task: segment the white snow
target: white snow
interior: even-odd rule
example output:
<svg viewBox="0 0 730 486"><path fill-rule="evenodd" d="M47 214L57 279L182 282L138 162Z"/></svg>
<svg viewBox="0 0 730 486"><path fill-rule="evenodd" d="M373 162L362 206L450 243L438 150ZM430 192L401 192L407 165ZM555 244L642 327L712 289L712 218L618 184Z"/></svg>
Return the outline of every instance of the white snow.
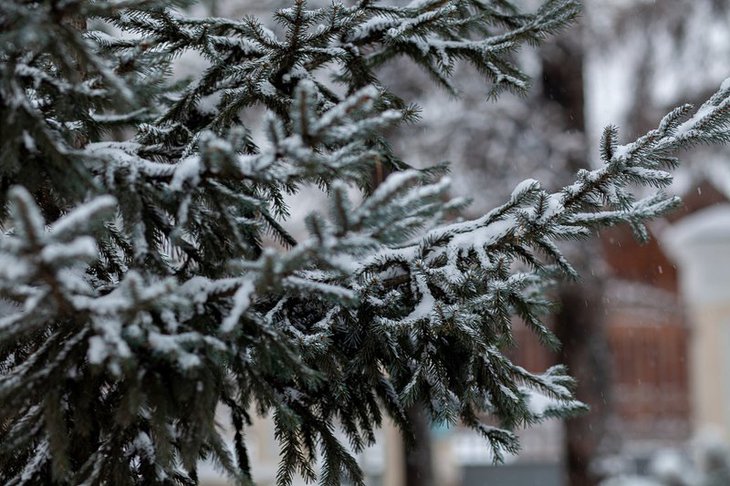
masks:
<svg viewBox="0 0 730 486"><path fill-rule="evenodd" d="M191 156L182 160L176 165L173 177L170 186L173 190L180 191L183 189L183 185L187 182L194 187L198 185L200 181L200 175L202 171L200 156Z"/></svg>
<svg viewBox="0 0 730 486"><path fill-rule="evenodd" d="M420 294L419 300L414 309L405 319L406 321L417 320L428 317L433 310L434 310L435 300L427 284L425 277L422 275L417 275L416 280L418 291Z"/></svg>
<svg viewBox="0 0 730 486"><path fill-rule="evenodd" d="M145 431L140 431L133 441L134 448L141 454L151 461L154 461L155 455L155 451L153 443L149 435Z"/></svg>
<svg viewBox="0 0 730 486"><path fill-rule="evenodd" d="M17 282L26 277L31 271L31 265L26 261L18 258L14 255L0 253L0 279L11 282Z"/></svg>
<svg viewBox="0 0 730 486"><path fill-rule="evenodd" d="M716 111L718 107L708 104L701 107L692 117L684 122L679 126L677 128L675 132L676 136L681 136L686 135L694 129L705 118L709 115Z"/></svg>
<svg viewBox="0 0 730 486"><path fill-rule="evenodd" d="M730 90L730 77L726 79L721 83L720 89L724 91L725 90Z"/></svg>
<svg viewBox="0 0 730 486"><path fill-rule="evenodd" d="M455 232L454 236L448 244L449 252L459 252L471 249L477 247L483 247L496 241L515 229L515 221L512 219L505 219L492 222L487 225L461 232Z"/></svg>
<svg viewBox="0 0 730 486"><path fill-rule="evenodd" d="M510 199L515 200L522 196L525 193L536 190L540 188L540 183L534 179L529 178L522 181L516 185L512 193Z"/></svg>
<svg viewBox="0 0 730 486"><path fill-rule="evenodd" d="M100 214L109 212L115 208L117 203L115 198L109 195L103 195L95 198L88 202L76 207L57 221L50 227L49 232L58 237L62 237L84 229Z"/></svg>
<svg viewBox="0 0 730 486"><path fill-rule="evenodd" d="M231 332L239 322L241 317L249 307L251 303L251 297L255 290L254 282L250 280L243 283L236 292L233 297L233 306L230 312L223 321L220 326L220 331L225 334Z"/></svg>
<svg viewBox="0 0 730 486"><path fill-rule="evenodd" d="M41 251L41 257L44 262L52 264L59 260L64 260L81 259L86 261L95 259L97 255L96 241L91 236L84 236L75 239L69 243L54 243L46 245Z"/></svg>
<svg viewBox="0 0 730 486"><path fill-rule="evenodd" d="M87 358L91 364L101 364L105 360L108 355L108 351L106 346L103 340L100 336L92 336L89 340L89 345L87 353Z"/></svg>
<svg viewBox="0 0 730 486"><path fill-rule="evenodd" d="M194 354L188 351L181 345L181 341L185 339L185 335L167 335L152 331L148 337L148 342L153 349L159 352L175 358L179 366L184 370L199 366L201 362L200 358Z"/></svg>

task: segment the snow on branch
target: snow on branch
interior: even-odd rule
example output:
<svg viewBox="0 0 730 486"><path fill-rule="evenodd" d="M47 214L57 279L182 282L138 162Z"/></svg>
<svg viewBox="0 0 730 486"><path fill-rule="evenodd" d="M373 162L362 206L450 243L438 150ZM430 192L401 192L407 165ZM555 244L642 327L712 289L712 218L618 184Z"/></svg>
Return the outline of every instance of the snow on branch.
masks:
<svg viewBox="0 0 730 486"><path fill-rule="evenodd" d="M303 1L275 13L276 33L257 19L191 19L158 0L61 2L52 9L19 0L1 1L0 92L2 151L0 158L0 299L11 303L0 320L0 444L0 477L10 484L167 482L196 483L198 460L208 457L238 483L252 482L244 435L249 411L271 415L282 452L278 483L289 484L297 471L312 480L320 451L322 484L339 485L345 476L362 485L362 473L352 454L372 442L385 414L408 431L406 407L419 402L433 422L463 423L482 434L498 457L519 447L514 430L551 417L567 417L584 409L572 396L573 381L562 366L532 374L504 355L513 342L513 320L521 319L547 347L559 345L543 320L550 307L546 290L556 279L577 277L559 247L561 240L583 238L606 226L628 222L643 238L645 222L676 206L677 200L664 194L681 147L728 141L730 82L692 115L688 106L674 111L653 132L620 147L616 129L605 130L601 168L577 172L574 183L550 194L534 179L519 184L505 203L477 219L459 219L465 200L451 200L443 167L411 171L389 144L387 132L398 124L416 121L418 110L378 80L378 67L404 57L420 65L435 81L450 90L456 61L472 64L491 88L523 91L528 80L512 61L514 49L553 33L579 12L574 0L547 0L532 14L521 13L511 2L417 0L398 8L367 0L310 9ZM286 196L307 185L317 185L329 193L329 207L306 217L307 236L297 240L283 227L289 213ZM168 78L172 58L194 50L210 62L195 79L172 84ZM232 452L224 442L214 414L223 403L236 430ZM119 37L86 29L86 17L110 21L125 34ZM365 199L355 205L348 192L359 187ZM340 423L351 450L333 433ZM372 174L392 174L377 186Z"/></svg>

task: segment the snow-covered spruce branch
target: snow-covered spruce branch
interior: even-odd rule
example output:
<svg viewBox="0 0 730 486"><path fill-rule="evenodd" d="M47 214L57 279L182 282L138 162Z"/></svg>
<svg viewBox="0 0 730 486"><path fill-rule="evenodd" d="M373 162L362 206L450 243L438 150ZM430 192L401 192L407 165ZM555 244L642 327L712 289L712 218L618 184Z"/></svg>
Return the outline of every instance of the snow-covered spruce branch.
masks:
<svg viewBox="0 0 730 486"><path fill-rule="evenodd" d="M108 192L115 195L120 203L120 226L126 230L127 248L134 251L137 261L155 253L166 241L172 243L185 262L194 265L206 260L205 250L198 245L208 233L214 238L227 234L227 242L213 249L221 263L234 258L252 258L261 248L252 245L248 235L265 227L284 244L291 245L296 241L276 222L286 211L282 194L304 184L316 184L327 187L336 180L366 188L375 163L383 152L369 143L373 133L386 128L401 120L403 114L397 110L381 110L376 104L383 94L371 86L356 92L320 115L316 111L317 93L313 83L301 82L297 89L291 117L294 123L290 135L276 117L268 117L268 146L257 153L241 154L245 136L234 130L226 140L206 131L201 135L196 152L174 164L157 162L144 157L146 145L136 142L101 142L86 145L87 165ZM212 222L209 215L211 208L218 208L221 218ZM149 235L156 232L160 238L150 241Z"/></svg>
<svg viewBox="0 0 730 486"><path fill-rule="evenodd" d="M512 429L553 416L566 416L583 408L571 395L572 380L560 366L535 375L514 364L502 353L512 342L512 319L519 316L549 346L556 341L540 320L549 306L544 289L555 279L575 273L557 248L559 239L585 237L596 228L627 221L641 231L642 223L676 203L660 193L636 201L629 185L665 186L675 150L695 143L728 141L728 84L693 116L684 108L668 116L656 130L629 146L618 147L614 130L606 132L601 169L579 172L575 184L550 195L533 180L519 184L506 204L473 221L450 221L466 203L447 200L448 183L431 172L400 171L375 190L369 180L375 167L407 168L390 149L384 132L395 124L413 120L416 110L378 81L377 67L401 56L415 61L447 88L455 62L462 58L482 72L489 84L521 90L526 79L509 59L513 48L549 34L577 14L576 1L548 0L531 16L502 0L419 0L399 8L368 0L310 10L303 1L274 15L280 26L275 33L258 20L189 19L158 0L48 4L11 0L0 3L0 188L1 223L0 248L0 296L11 308L0 320L0 480L6 484L196 483L198 460L208 458L241 484L252 482L245 433L250 413L271 414L282 453L278 481L287 485L296 473L313 480L319 453L323 484L339 485L346 475L359 485L363 475L352 455L374 441L374 432L386 414L408 432L405 406L423 404L433 421L462 422L484 434L497 456L518 446ZM327 188L332 208L307 220L310 237L298 242L281 227L289 212L283 197L308 183ZM172 58L192 49L204 54L212 64L197 80L171 85L166 78ZM248 107L264 107L266 141L259 147L240 119ZM235 432L233 452L223 443L214 413L219 403L229 410ZM113 20L126 33L124 38L86 30L86 18ZM110 143L106 129L131 128L132 140ZM286 245L280 252L265 248L261 238L269 231ZM357 206L347 196L353 184L368 196Z"/></svg>
<svg viewBox="0 0 730 486"><path fill-rule="evenodd" d="M36 2L9 1L0 3L0 77L0 113L3 137L0 141L0 163L8 177L3 183L4 190L0 194L0 205L7 205L7 190L14 183L30 186L37 185L37 180L48 180L59 199L71 201L83 200L94 184L83 162L82 146L87 142L98 137L106 127L119 125L119 111L127 111L127 126L155 112L152 101L159 93L159 83L155 75L164 76L171 60L156 59L157 63L146 63L143 74L137 73L128 56L115 57L102 52L98 45L89 41L82 27L88 18L107 17L134 4L140 8L151 5L151 1L109 2L103 5L92 2L75 2L59 9L49 4L40 5ZM140 104L149 104L144 108L132 109ZM52 212L58 214L62 208L56 207Z"/></svg>
<svg viewBox="0 0 730 486"><path fill-rule="evenodd" d="M425 401L434 420L461 420L486 435L498 454L517 449L511 427L582 409L570 395L570 379L560 367L537 376L508 361L500 351L512 341L511 316L518 315L549 345L555 340L539 319L548 305L541 292L556 265L565 275L573 272L555 245L557 239L587 236L593 229L624 221L637 224L674 206L675 199L657 194L635 201L626 186L667 184L671 178L660 168L674 163L670 152L691 143L721 139L727 133L728 91L726 86L689 120L681 122L687 110L670 114L658 128L632 144L617 147L610 129L603 149L605 164L599 169L579 173L576 183L553 195L543 191L535 180L520 183L507 203L479 219L440 226L447 213L464 202L441 203L448 187L447 181L423 185L423 175L411 171L393 175L358 207L351 207L343 184L333 184L331 217L311 216L308 225L313 236L284 254L267 251L259 260L240 263L241 276L220 280L195 277L182 284L169 280L156 283L131 271L111 293L95 295L84 272L67 270L64 262L81 263L70 255L94 258L93 241L83 236L83 221L94 221L98 211L108 212L110 200L93 201L46 229L31 198L22 190L15 191L15 234L3 238L4 260L15 262L5 267L14 285L3 286L3 295L20 303L23 309L3 320L4 339L32 331L52 316L76 316L75 337L55 352L54 364L46 371L36 369L65 328L22 362L11 359L0 387L5 397L15 397L21 414L33 413L22 400L62 369L73 348L83 349L90 365L108 367L111 376L124 376L124 370L140 359L142 350L187 374L205 371L206 356L219 354L238 361L238 393L263 410L274 409L280 436L288 447L302 448L299 421L308 416L316 425L309 440L324 436L335 442L328 425L335 415L345 420L350 439L360 448L370 440L368 431L379 423L378 415L365 420L361 407L379 397L393 417L402 418L404 404ZM293 374L273 380L258 365L274 345L291 358ZM316 456L297 451L289 455L281 479L297 468L310 467ZM173 190L196 180L176 174L175 169L165 173ZM479 419L485 413L498 417L501 427L485 426ZM224 316L218 325L204 316L212 307ZM208 332L201 332L197 319L206 321ZM329 442L342 458L350 454ZM357 475L350 457L348 474ZM345 329L360 335L354 342Z"/></svg>
<svg viewBox="0 0 730 486"><path fill-rule="evenodd" d="M176 327L176 314L194 317L187 294L175 293L178 287L174 280L155 281L131 270L112 290L99 287L97 271L99 254L94 236L99 237L98 224L113 217L115 200L105 195L81 205L48 227L32 197L25 189L16 186L10 193L12 212L9 233L0 236L0 297L14 303L13 312L0 318L0 348L4 353L0 366L0 428L3 438L0 450L5 457L13 457L20 449L30 459L18 469L3 466L2 477L6 484L31 484L47 469L57 478L74 478L74 484L91 484L110 474L101 463L108 454L120 455L133 463L151 466L166 444L176 442L176 458L153 476L185 477L176 465L179 460L188 470L195 469L202 445L234 477L240 475L215 428L213 413L221 394L205 392L214 385L202 380L211 373L204 365L205 355L226 355L227 344L211 335ZM179 402L186 394L192 402L181 415L157 407L165 401L149 402L147 397L170 394L169 383L156 379L157 373L169 364L196 383L191 389L182 383L173 394ZM90 433L98 434L99 445L83 467L71 469L75 451L67 439L69 427L83 427ZM63 417L69 403L75 403L74 414L94 413L103 422L111 419L99 414L110 401L116 404L111 411L119 422L97 429L95 423L78 424ZM106 368L114 379L88 377L73 391L60 391L58 383L86 373L89 366ZM175 420L190 421L192 416L205 421L195 426L205 429L201 438L181 435L174 429ZM195 390L201 394L192 400ZM215 397L212 403L204 397ZM78 399L76 392L87 398Z"/></svg>
<svg viewBox="0 0 730 486"><path fill-rule="evenodd" d="M213 64L200 78L186 89L159 121L164 126L184 125L198 132L202 127L221 133L237 122L239 110L262 104L286 120L294 88L302 79L315 83L320 94L320 108L325 110L338 101L337 88L332 89L322 82L322 75L329 75L335 83L349 92L377 82L376 68L399 57L407 57L418 63L436 82L455 92L450 76L457 61L468 61L493 81L493 94L505 88L522 92L528 87L528 79L511 61L510 54L522 44L539 40L562 27L577 15L580 6L573 0L548 0L532 15L521 13L507 1L457 0L414 2L404 7L393 7L374 2L362 2L350 7L338 2L321 9L308 9L304 1L275 13L275 19L284 28L280 36L252 17L237 21L223 19L191 19L167 10L133 10L114 17L116 26L140 36L136 43L126 39L114 40L104 36L95 37L102 47L118 54L140 50L176 55L183 50L197 50ZM206 108L205 125L191 127L191 123L199 123L198 106L203 102L216 108ZM405 104L389 93L396 108L406 108Z"/></svg>
<svg viewBox="0 0 730 486"><path fill-rule="evenodd" d="M548 372L547 378L527 372L504 358L499 350L511 342L511 317L518 314L546 343L554 344L554 338L540 321L548 303L540 295L554 264L567 276L574 272L558 251L555 240L588 236L594 229L627 221L637 225L676 206L676 199L659 194L635 201L627 187L634 182L650 186L669 183L669 176L657 167L673 164L669 150L721 136L727 121L727 90L722 90L699 115L680 125L675 112L662 122L658 130L623 148L606 146L604 154L612 153L602 168L579 173L578 181L557 194L547 194L534 180L518 185L508 203L477 220L438 227L448 206L436 204L444 195L447 184L420 185L415 171L393 175L359 208L350 208L343 186L333 186L333 208L328 222L314 215L308 224L314 237L283 255L268 252L260 261L245 264L246 275L239 285L230 280L204 283L194 298L199 302L235 295L220 332L239 334L239 323L247 319L280 329L313 370L321 367L326 356L336 362L337 351L346 355L359 380L363 380L362 370L370 368L372 386L387 381L399 394L391 412L398 416L400 405L425 400L435 420L462 420L485 433L498 452L517 447L509 427L538 420L543 415L580 409L569 393L570 380L559 367ZM342 328L362 326L364 312L373 331L353 348L336 339ZM328 396L320 384L314 397L298 391L296 402L307 410ZM500 418L505 429L482 426L476 418L486 412ZM536 396L549 396L556 402L535 413ZM471 391L464 396L445 383L459 383ZM713 118L711 130L692 128ZM286 389L269 391L273 396L287 397ZM451 363L455 355L464 357L456 370ZM355 403L340 402L342 415ZM415 353L416 361L402 361ZM516 260L528 266L514 268ZM372 360L381 364L372 370Z"/></svg>
<svg viewBox="0 0 730 486"><path fill-rule="evenodd" d="M369 148L367 142L373 132L385 129L402 120L404 114L399 110L383 110L373 107L374 102L382 97L382 93L372 86L359 90L322 113L317 113L314 109L318 102L316 89L311 82L300 82L290 116L294 124L290 135L279 120L272 116L267 119L268 146L259 153L240 156L241 131L229 133L229 140L218 138L211 132L203 132L197 148L198 154L184 158L175 164L155 162L144 157L146 146L140 143L118 142L103 142L87 145L86 150L94 171L103 177L103 183L112 188L116 185L118 171L122 171L126 177L168 182L172 190L193 189L207 178L231 178L261 185L287 186L297 183L327 183L336 179L356 183L360 182L365 168L372 167L372 159L378 155L378 151Z"/></svg>
<svg viewBox="0 0 730 486"><path fill-rule="evenodd" d="M509 202L477 220L439 227L445 206L435 204L447 189L444 183L423 186L415 183L419 176L412 171L393 175L359 208L350 208L342 187L334 187L333 206L329 223L315 216L309 222L314 237L284 256L267 255L260 263L246 264L249 277L261 274L263 280L242 286L235 299L235 321L249 309L256 310L256 295L284 294L281 301L265 303L270 324L284 323L305 355L336 334L337 326L355 325L364 312L377 332L367 334L373 342L367 353L374 353L400 394L400 402L426 401L435 420L463 419L468 422L484 411L496 415L507 427L539 419L530 410L526 387L563 400L564 411L577 407L564 385L571 381L556 369L549 373L564 380L555 386L505 360L497 350L512 342L512 315L522 318L548 345L556 342L540 320L548 304L541 296L547 277L556 275L554 265L565 277L575 274L556 246L559 239L586 237L599 228L627 221L641 230L643 222L666 212L678 203L678 199L658 193L636 201L629 190L631 184L652 186L668 184L672 176L663 170L676 162L671 153L692 143L715 141L727 135L729 91L726 86L684 124L680 119L688 110L670 113L657 129L628 146L618 147L609 136L604 147L605 164L599 169L579 173L576 183L553 195L542 190L536 181L525 181L516 188ZM316 320L303 310L295 319L282 315L293 293L320 300L325 311ZM464 378L477 395L459 399L459 393L444 383L463 383ZM450 362L454 355L471 357L454 371ZM514 443L492 435L493 445L510 449ZM352 349L349 359L367 367L366 360L358 361L359 349ZM319 262L315 268L297 269L297 262ZM401 348L407 335L411 339L409 353ZM400 361L416 350L416 361ZM225 332L233 331L228 318ZM358 306L353 317L352 302Z"/></svg>

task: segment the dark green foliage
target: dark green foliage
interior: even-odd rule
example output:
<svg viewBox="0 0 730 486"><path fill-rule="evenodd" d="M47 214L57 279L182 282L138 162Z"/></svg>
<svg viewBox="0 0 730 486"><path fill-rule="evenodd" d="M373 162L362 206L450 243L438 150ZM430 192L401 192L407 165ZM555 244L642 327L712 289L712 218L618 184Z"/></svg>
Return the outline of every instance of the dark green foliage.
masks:
<svg viewBox="0 0 730 486"><path fill-rule="evenodd" d="M252 482L245 435L250 413L271 415L282 450L278 481L287 485L296 474L334 486L347 477L359 485L363 477L353 455L372 443L385 414L409 433L404 407L420 402L434 422L461 422L483 434L497 456L519 449L512 429L584 409L571 395L572 380L560 365L537 375L520 368L501 353L512 344L512 319L521 318L547 346L559 345L541 320L550 305L544 291L555 278L576 276L556 245L560 239L585 237L598 228L627 221L644 237L643 222L674 207L678 201L659 192L636 200L630 186L665 187L677 149L699 142L727 142L730 86L726 86L688 121L689 109L674 111L655 130L629 146L619 146L613 128L605 133L602 168L578 173L575 184L548 195L535 180L520 184L506 203L474 221L446 221L466 204L449 198L442 168L415 172L387 145L387 129L416 119L417 109L379 83L377 68L385 63L409 59L450 90L453 64L467 61L484 75L489 94L506 88L521 92L528 82L509 57L520 44L535 42L569 22L579 11L573 0L547 0L535 14L526 15L504 0L422 0L401 8L367 0L312 10L302 1L276 13L277 34L254 19L190 19L161 1L69 2L8 0L0 3L0 224L0 297L12 307L0 320L0 475L3 484L195 484L199 460L208 458L241 485ZM288 214L285 197L306 185L318 185L330 192L330 210L307 217L308 236L297 241L281 224ZM168 77L171 60L189 50L202 54L211 64L195 80L173 83ZM230 451L215 418L217 405L229 414L236 434ZM397 172L373 188L373 170L384 167ZM347 194L354 185L368 196L356 205ZM112 36L95 29L112 24L126 35ZM274 236L283 249L266 248L265 237ZM530 406L537 395L547 407Z"/></svg>

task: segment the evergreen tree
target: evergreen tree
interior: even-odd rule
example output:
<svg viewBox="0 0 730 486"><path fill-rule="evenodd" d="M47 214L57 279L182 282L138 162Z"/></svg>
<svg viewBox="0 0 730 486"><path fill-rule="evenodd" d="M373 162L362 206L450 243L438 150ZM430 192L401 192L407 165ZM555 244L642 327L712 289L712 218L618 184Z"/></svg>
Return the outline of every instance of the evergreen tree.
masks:
<svg viewBox="0 0 730 486"><path fill-rule="evenodd" d="M570 22L580 9L574 0L546 0L534 14L524 14L506 0L418 0L399 8L370 0L311 9L302 1L276 12L277 32L255 19L188 18L163 0L91 1L9 0L0 3L0 222L0 295L11 307L0 319L0 475L4 484L196 484L196 462L208 457L242 485L252 482L244 435L250 413L271 414L282 453L278 482L287 485L296 473L323 484L362 483L362 474L352 455L374 440L373 431L387 414L408 434L405 407L420 402L433 422L460 422L480 432L498 457L519 447L511 429L584 409L572 396L572 380L560 365L535 375L510 362L501 352L512 344L511 319L522 318L547 346L559 345L540 319L549 307L544 290L557 278L577 276L556 245L560 240L585 238L598 228L628 222L644 238L643 222L676 206L679 201L656 190L641 198L631 194L633 185L660 188L670 183L675 151L691 144L728 141L730 82L690 117L691 107L678 108L638 141L619 147L615 128L605 130L601 168L579 171L572 184L551 195L532 179L519 183L506 202L476 220L453 220L466 201L448 199L443 167L414 171L389 146L385 130L417 119L417 109L390 91L378 78L378 67L405 58L417 63L439 85L453 90L451 74L457 61L469 63L488 80L490 97L506 89L523 93L529 80L509 58L519 45L536 42ZM330 210L307 217L308 237L297 242L280 224L288 215L285 196L310 183L325 188L330 196ZM176 83L169 78L171 60L189 50L204 56L211 65L192 81ZM225 405L235 429L234 454L229 453L214 419L217 404ZM241 116L257 106L265 110L258 127L243 123ZM370 187L375 166L395 172L378 188ZM348 186L358 186L367 197L357 205L348 198ZM537 394L551 399L551 406L531 407ZM281 243L280 252L264 245L267 235ZM318 453L323 458L319 478L314 472ZM336 437L336 426L346 434L347 446ZM109 25L119 36L102 32Z"/></svg>

